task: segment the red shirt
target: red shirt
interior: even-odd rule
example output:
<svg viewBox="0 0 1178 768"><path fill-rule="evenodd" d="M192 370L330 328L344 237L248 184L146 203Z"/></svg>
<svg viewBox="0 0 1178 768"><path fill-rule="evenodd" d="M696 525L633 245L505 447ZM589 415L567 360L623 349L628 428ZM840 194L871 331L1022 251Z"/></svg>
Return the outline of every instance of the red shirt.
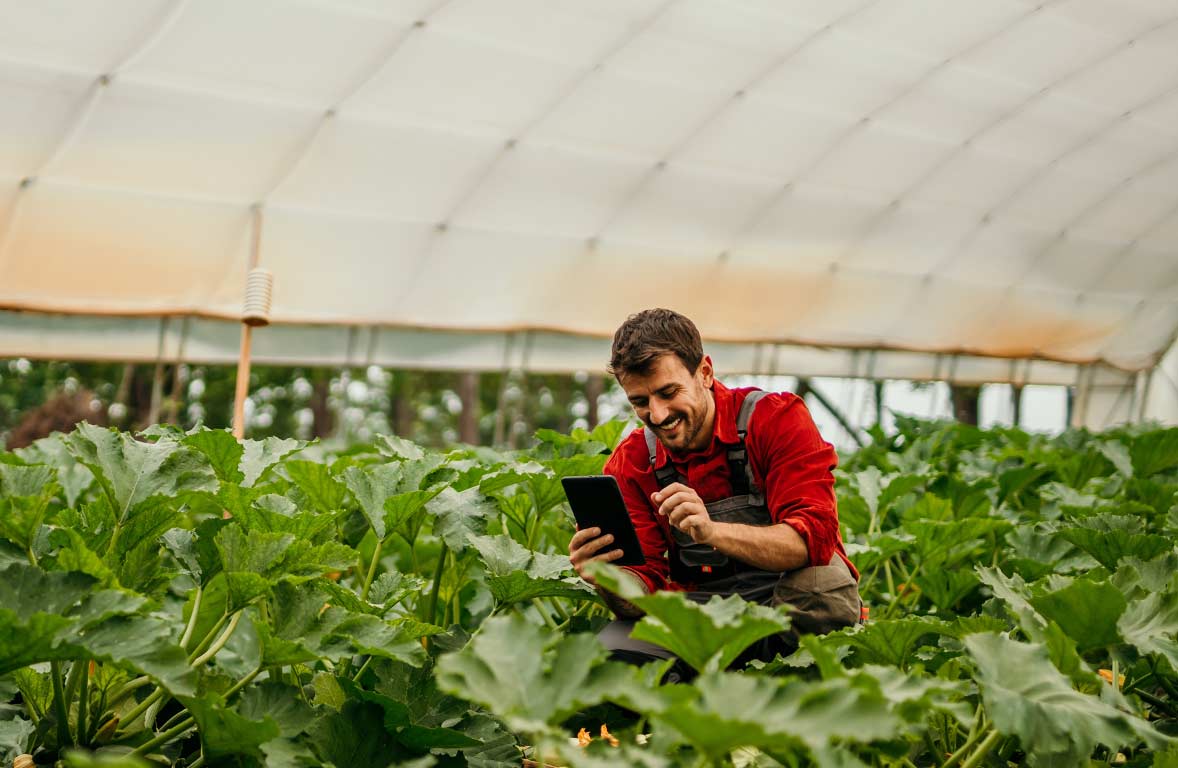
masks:
<svg viewBox="0 0 1178 768"><path fill-rule="evenodd" d="M791 525L807 544L810 565L826 565L837 551L857 578L859 574L846 556L839 528L832 472L838 462L833 446L822 439L802 399L791 393L769 393L757 403L749 423L746 445L754 478L764 494L773 522ZM671 583L667 558L670 547L669 522L659 514L650 497L658 488L642 429L635 430L623 441L605 465L604 473L616 476L646 558L646 564L629 568L653 591L664 589L690 589L693 585ZM741 404L751 388L731 389L714 380L715 419L712 440L706 449L681 455L669 453L660 442L656 450L656 466L662 468L669 460L706 504L732 495L726 453L729 446L739 443L735 422Z"/></svg>

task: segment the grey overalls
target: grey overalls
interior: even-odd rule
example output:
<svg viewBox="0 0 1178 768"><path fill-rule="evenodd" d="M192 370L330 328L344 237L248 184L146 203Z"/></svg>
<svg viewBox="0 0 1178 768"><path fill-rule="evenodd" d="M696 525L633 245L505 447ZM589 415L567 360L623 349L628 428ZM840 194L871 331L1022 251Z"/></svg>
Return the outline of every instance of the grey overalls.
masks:
<svg viewBox="0 0 1178 768"><path fill-rule="evenodd" d="M766 605L791 604L793 630L754 645L738 662L754 658L772 659L776 653L788 654L796 648L798 632L821 634L859 622L861 606L856 580L837 552L828 565L807 567L785 573L766 571L724 555L708 545L695 543L688 534L671 527L670 574L674 582L697 585L695 591L685 593L688 598L703 603L715 595L738 594L746 600ZM757 402L768 393L754 389L744 399L736 420L738 443L727 450L732 495L705 505L712 521L759 526L774 524L766 503L750 467L746 447L748 425ZM621 619L608 625L599 636L616 657L633 662L671 658L671 654L654 645L632 640L628 635L635 622ZM670 462L653 472L660 489L684 480ZM656 466L657 438L649 428L644 432L652 468Z"/></svg>

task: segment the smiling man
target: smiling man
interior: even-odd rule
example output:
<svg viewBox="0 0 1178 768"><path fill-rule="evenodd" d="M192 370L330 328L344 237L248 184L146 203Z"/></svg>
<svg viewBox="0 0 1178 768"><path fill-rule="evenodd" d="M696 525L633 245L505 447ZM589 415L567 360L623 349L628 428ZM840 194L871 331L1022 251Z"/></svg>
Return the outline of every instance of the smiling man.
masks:
<svg viewBox="0 0 1178 768"><path fill-rule="evenodd" d="M767 658L793 650L797 632L823 633L859 621L858 575L846 555L839 531L832 472L838 461L832 446L822 439L801 398L787 393L768 393L750 388L730 389L715 378L711 359L703 354L701 336L691 320L669 309L651 309L629 317L614 335L610 367L644 427L628 435L608 461L604 471L617 479L646 558L645 565L626 568L650 592L666 589L687 591L689 598L703 601L714 595L739 594L747 600L769 605L787 602L794 606L793 633L755 645L745 657ZM638 663L671 655L655 646L628 638L638 610L611 594L599 589L618 617L600 636L617 658ZM583 579L588 562L616 560L622 554L598 528L579 530L569 543L570 560Z"/></svg>

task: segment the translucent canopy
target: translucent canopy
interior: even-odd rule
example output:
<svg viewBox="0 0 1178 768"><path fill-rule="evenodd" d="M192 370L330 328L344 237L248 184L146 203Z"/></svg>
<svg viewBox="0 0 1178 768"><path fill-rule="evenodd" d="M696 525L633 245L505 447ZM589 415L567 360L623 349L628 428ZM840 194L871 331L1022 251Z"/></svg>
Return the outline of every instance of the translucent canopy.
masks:
<svg viewBox="0 0 1178 768"><path fill-rule="evenodd" d="M1092 364L1124 383L1161 361L1178 330L1178 9L1171 0L985 0L743 0L439 0L120 0L109 2L0 0L0 309L55 315L5 315L0 354L48 354L76 343L79 317L175 318L168 334L239 318L246 272L255 261L275 274L272 335L312 323L322 339L346 339L434 365L503 364L507 340L529 338L528 365L553 369L601 365L604 341L627 314L647 306L671 306L694 318L709 341L732 349L730 368L877 375L890 364L928 377L981 364L988 380L1020 380L1026 359L1073 382ZM144 338L129 330L103 334L91 355L137 357ZM209 331L207 358L236 356L236 335ZM284 341L292 355L348 354L329 343Z"/></svg>

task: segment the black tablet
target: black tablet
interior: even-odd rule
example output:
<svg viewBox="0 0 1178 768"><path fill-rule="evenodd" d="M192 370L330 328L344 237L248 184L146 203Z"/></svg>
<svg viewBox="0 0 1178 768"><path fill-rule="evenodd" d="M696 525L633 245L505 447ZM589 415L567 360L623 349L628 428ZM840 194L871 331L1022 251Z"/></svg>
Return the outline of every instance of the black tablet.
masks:
<svg viewBox="0 0 1178 768"><path fill-rule="evenodd" d="M616 479L609 475L563 477L561 481L579 528L599 527L603 534L612 534L614 538L614 548L621 548L624 556L611 562L615 565L642 565L646 561Z"/></svg>

